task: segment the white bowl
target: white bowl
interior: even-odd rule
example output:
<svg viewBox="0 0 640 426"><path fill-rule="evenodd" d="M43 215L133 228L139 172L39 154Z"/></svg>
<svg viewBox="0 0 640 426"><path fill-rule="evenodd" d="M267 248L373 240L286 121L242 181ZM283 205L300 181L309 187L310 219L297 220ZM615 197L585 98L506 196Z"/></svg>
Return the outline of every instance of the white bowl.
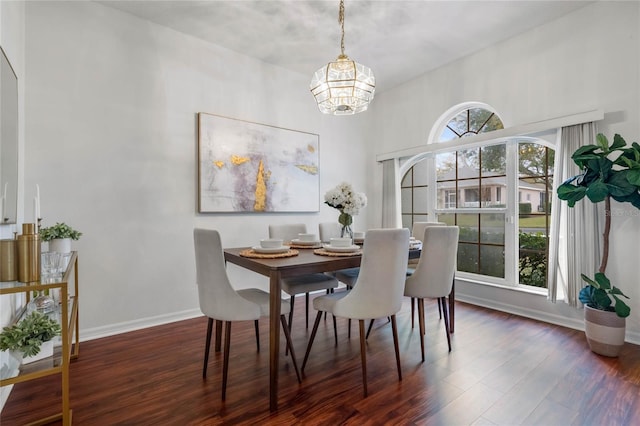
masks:
<svg viewBox="0 0 640 426"><path fill-rule="evenodd" d="M260 240L260 246L263 248L277 248L282 247L283 243L283 239L264 239Z"/></svg>
<svg viewBox="0 0 640 426"><path fill-rule="evenodd" d="M361 240L365 238L365 232L353 232L353 235L354 239L358 239Z"/></svg>
<svg viewBox="0 0 640 426"><path fill-rule="evenodd" d="M330 243L332 247L349 247L353 244L351 238L330 238Z"/></svg>
<svg viewBox="0 0 640 426"><path fill-rule="evenodd" d="M305 242L313 242L317 241L316 235L311 233L299 233L298 236L299 240Z"/></svg>

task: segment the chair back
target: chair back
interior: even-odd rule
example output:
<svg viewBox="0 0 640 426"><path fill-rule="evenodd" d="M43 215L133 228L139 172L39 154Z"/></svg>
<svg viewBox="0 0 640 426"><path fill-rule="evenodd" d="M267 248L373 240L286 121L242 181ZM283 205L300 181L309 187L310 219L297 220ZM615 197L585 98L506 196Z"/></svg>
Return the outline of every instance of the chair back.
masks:
<svg viewBox="0 0 640 426"><path fill-rule="evenodd" d="M282 239L286 243L290 242L294 239L297 239L299 233L307 233L306 225L302 223L296 223L292 224L274 225L269 225L269 238L275 238Z"/></svg>
<svg viewBox="0 0 640 426"><path fill-rule="evenodd" d="M223 249L218 231L195 228L194 233L194 243L195 249L196 271L200 309L204 315L217 320L228 321L251 320L260 318L260 306L240 296L232 287L226 272Z"/></svg>
<svg viewBox="0 0 640 426"><path fill-rule="evenodd" d="M424 229L422 252L414 273L406 279L405 294L410 297L429 298L446 297L451 291L456 268L459 231L457 226L431 226Z"/></svg>
<svg viewBox="0 0 640 426"><path fill-rule="evenodd" d="M409 229L402 229L378 229L368 230L364 246L360 270L355 286L344 298L336 301L333 313L337 316L356 319L374 319L394 315L401 309L409 246Z"/></svg>
<svg viewBox="0 0 640 426"><path fill-rule="evenodd" d="M446 222L414 222L413 225L412 230L412 234L411 236L419 240L422 240L424 233L425 228L431 226L446 226Z"/></svg>
<svg viewBox="0 0 640 426"><path fill-rule="evenodd" d="M319 237L321 241L326 243L330 242L330 238L337 238L341 237L341 225L337 222L325 222L319 224Z"/></svg>

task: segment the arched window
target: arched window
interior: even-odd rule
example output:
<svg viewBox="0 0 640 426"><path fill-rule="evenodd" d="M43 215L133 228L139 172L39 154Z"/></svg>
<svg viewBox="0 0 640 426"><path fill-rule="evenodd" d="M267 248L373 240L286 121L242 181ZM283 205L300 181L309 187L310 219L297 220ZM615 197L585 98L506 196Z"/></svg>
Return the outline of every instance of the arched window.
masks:
<svg viewBox="0 0 640 426"><path fill-rule="evenodd" d="M546 263L548 252L549 218L550 208L548 200L553 178L553 151L544 142L529 138L511 138L484 144L477 144L408 159L405 166L410 166L404 175L401 184L402 212L403 226L410 228L415 221L439 221L460 227L458 262L459 275L496 284L546 287ZM431 143L448 142L468 136L503 129L503 123L497 113L486 105L451 109L444 115L432 134Z"/></svg>

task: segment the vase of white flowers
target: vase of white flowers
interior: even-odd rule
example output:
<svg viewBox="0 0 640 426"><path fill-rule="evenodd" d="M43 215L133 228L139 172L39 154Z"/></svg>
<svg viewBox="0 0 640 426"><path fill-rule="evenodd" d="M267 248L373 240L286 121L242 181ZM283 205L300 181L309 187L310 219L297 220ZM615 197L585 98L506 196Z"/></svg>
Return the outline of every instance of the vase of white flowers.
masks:
<svg viewBox="0 0 640 426"><path fill-rule="evenodd" d="M325 204L340 211L339 222L342 226L341 237L348 237L353 238L353 232L351 226L353 223L353 217L359 213L361 208L365 207L367 203L367 199L364 193L355 192L350 184L346 183L342 183L325 194Z"/></svg>

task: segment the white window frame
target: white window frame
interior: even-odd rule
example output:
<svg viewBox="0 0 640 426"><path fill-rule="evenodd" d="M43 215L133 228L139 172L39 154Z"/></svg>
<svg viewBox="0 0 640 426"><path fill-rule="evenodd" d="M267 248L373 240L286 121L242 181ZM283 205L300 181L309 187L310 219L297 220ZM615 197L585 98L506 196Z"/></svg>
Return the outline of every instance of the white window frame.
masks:
<svg viewBox="0 0 640 426"><path fill-rule="evenodd" d="M495 144L516 138L524 142L528 141L538 143L556 150L560 141L560 128L583 123L599 121L605 117L603 109L597 109L525 124L507 127L508 123L503 118L504 129L472 136L443 143L428 143L391 152L376 154L376 161L381 163L388 160L395 160L397 165L396 176L404 176L411 166L422 160L431 161L428 166L435 170L434 155L440 152L445 152L485 145ZM537 288L528 286L520 286L515 279L508 288L522 290L533 293L546 294L548 289ZM439 120L432 129L428 141L432 141L435 135L440 135L446 123ZM461 108L456 107L452 108L440 117L450 116L456 109L463 109L471 107L487 107L480 103L464 103ZM483 275L481 280L466 278L457 273L456 279L483 284L489 284ZM436 198L434 182L429 182L429 200L435 200ZM517 186L502 196L513 197L512 202L517 199ZM517 215L511 214L504 220L515 223ZM400 187L399 182L396 189L399 201ZM490 212L489 208L482 211ZM397 215L401 215L399 209ZM439 124L440 128L435 127Z"/></svg>

